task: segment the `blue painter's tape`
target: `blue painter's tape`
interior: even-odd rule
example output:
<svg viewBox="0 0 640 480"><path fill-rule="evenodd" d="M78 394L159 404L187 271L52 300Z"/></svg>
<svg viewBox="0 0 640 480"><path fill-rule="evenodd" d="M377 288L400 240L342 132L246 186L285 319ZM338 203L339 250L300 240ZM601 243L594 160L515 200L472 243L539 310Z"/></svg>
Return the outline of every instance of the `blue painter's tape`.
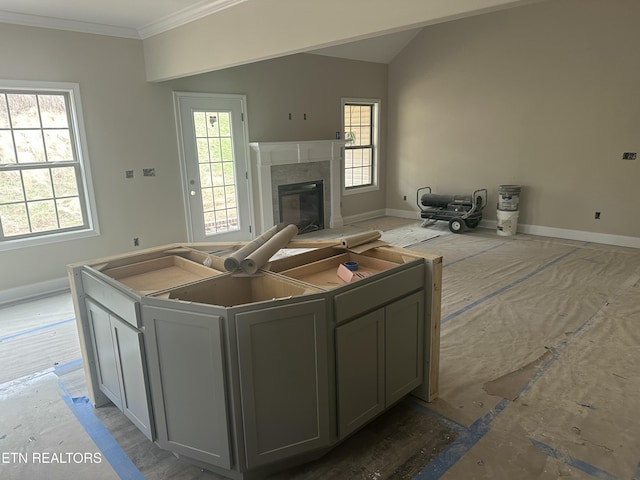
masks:
<svg viewBox="0 0 640 480"><path fill-rule="evenodd" d="M99 449L104 457L109 463L120 478L126 480L144 480L144 477L104 426L94 413L93 408L87 397L78 397L72 398L60 384L62 399L72 412Z"/></svg>
<svg viewBox="0 0 640 480"><path fill-rule="evenodd" d="M610 473L583 461L562 453L558 450L548 445L534 439L530 439L531 443L547 455L557 459L568 465L581 471L599 480L619 480L618 477Z"/></svg>
<svg viewBox="0 0 640 480"><path fill-rule="evenodd" d="M76 368L82 366L83 363L82 358L80 358L64 364L55 365L54 369L54 373L58 376Z"/></svg>
<svg viewBox="0 0 640 480"><path fill-rule="evenodd" d="M441 324L443 324L467 311L508 290L531 278L546 269L554 265L575 252L580 248L578 247L575 248L524 276L511 283L460 309L452 313L441 320Z"/></svg>
<svg viewBox="0 0 640 480"><path fill-rule="evenodd" d="M69 319L53 323L37 327L3 337L0 337L0 342L27 335L51 328L68 323L76 321L74 318Z"/></svg>

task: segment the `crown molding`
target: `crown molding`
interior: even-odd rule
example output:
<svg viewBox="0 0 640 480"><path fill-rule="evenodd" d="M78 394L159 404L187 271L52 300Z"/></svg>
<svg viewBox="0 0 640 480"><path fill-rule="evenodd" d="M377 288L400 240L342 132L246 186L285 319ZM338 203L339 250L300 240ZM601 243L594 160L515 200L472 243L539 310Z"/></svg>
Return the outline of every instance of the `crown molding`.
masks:
<svg viewBox="0 0 640 480"><path fill-rule="evenodd" d="M128 38L140 39L139 33L136 29L123 27L112 26L87 22L62 19L43 16L22 14L4 11L0 11L0 23L7 23L40 28L47 28L70 31Z"/></svg>
<svg viewBox="0 0 640 480"><path fill-rule="evenodd" d="M248 0L204 0L200 2L155 21L137 28L131 28L115 26L43 16L23 14L0 10L0 23L7 23L33 27L54 29L135 39L144 39L172 29L244 2Z"/></svg>
<svg viewBox="0 0 640 480"><path fill-rule="evenodd" d="M206 0L165 17L159 20L138 28L139 38L145 39L191 22L236 5L248 1L246 0Z"/></svg>

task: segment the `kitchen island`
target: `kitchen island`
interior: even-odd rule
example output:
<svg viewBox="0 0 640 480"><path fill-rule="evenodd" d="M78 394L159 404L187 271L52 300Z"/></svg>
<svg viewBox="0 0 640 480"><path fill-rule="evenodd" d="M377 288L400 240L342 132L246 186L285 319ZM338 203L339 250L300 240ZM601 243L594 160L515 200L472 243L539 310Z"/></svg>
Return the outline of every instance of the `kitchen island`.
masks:
<svg viewBox="0 0 640 480"><path fill-rule="evenodd" d="M429 402L437 396L442 257L384 245L349 250L335 241L292 241L286 247L297 254L280 256L266 264L254 275L225 272L223 251L233 251L244 244L174 244L73 264L68 267L90 400L97 407L112 401L151 441L193 463L227 477L237 479L257 478L321 456L410 393ZM348 262L358 262L360 275L348 283L338 276L338 268Z"/></svg>

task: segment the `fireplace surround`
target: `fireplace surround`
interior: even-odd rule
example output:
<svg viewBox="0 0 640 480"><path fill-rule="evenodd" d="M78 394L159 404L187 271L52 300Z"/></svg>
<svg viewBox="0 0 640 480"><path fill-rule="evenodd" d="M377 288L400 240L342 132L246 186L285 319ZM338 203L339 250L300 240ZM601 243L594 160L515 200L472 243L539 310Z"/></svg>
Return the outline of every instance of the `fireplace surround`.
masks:
<svg viewBox="0 0 640 480"><path fill-rule="evenodd" d="M337 228L343 225L340 202L341 194L341 169L345 140L321 140L319 141L270 142L250 142L251 154L251 168L254 208L256 216L256 233L262 232L278 222L280 218L278 192L278 185L297 183L323 181L324 187L323 207L324 212L323 227Z"/></svg>

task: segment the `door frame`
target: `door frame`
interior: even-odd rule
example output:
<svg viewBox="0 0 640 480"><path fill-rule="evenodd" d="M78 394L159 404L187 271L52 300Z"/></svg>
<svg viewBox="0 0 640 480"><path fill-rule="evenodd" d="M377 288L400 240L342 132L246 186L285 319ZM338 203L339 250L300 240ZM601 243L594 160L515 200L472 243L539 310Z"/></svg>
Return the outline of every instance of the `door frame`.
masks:
<svg viewBox="0 0 640 480"><path fill-rule="evenodd" d="M187 170L187 161L184 149L184 138L182 132L182 122L180 110L180 98L190 97L193 98L222 99L240 100L244 117L243 125L244 141L242 147L245 151L246 165L247 196L249 216L248 220L250 227L250 239L254 239L256 235L255 223L254 202L252 188L252 179L247 108L246 94L228 94L196 92L174 91L173 95L174 113L178 146L183 204L188 242L194 242L193 225L191 210L189 204L189 189L188 184L189 178ZM239 197L238 201L242 201Z"/></svg>

